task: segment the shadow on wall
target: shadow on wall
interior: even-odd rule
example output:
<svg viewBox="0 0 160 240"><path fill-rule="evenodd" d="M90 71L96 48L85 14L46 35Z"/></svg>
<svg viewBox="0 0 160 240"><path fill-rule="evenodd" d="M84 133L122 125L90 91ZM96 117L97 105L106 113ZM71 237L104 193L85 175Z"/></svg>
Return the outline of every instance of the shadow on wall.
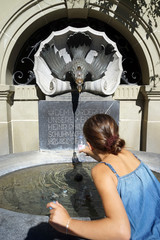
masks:
<svg viewBox="0 0 160 240"><path fill-rule="evenodd" d="M38 225L31 228L29 229L27 237L23 240L84 240L84 239L76 237L69 235L63 234L55 230L51 227L49 223L41 222L43 223L38 224Z"/></svg>
<svg viewBox="0 0 160 240"><path fill-rule="evenodd" d="M149 1L145 0L136 0L138 1L128 0L129 1L120 0L113 3L110 1L104 1L98 0L96 4L100 7L100 11L108 15L109 15L109 13L114 15L114 18L120 22L132 33L137 29L138 29L140 25L143 25L143 29L145 30L146 34L146 39L148 39L153 33L158 26L157 20L160 16L160 0L153 0ZM150 82L153 82L155 88L160 81L160 77L156 76L158 75L154 75L150 77ZM124 16L118 13L122 12L120 11L124 11ZM92 6L90 6L90 9L92 9Z"/></svg>
<svg viewBox="0 0 160 240"><path fill-rule="evenodd" d="M126 11L125 14L125 19L128 19L125 22L121 17L120 22L124 21L123 24L133 33L135 29L139 27L139 21L137 17L134 16L140 16L143 20L144 14L147 22L146 31L146 38L150 38L148 37L153 33L153 29L154 27L158 27L157 20L156 18L160 16L160 1L154 0L148 2L147 0L140 0L136 1L130 0L126 1L122 0L116 1L116 4L111 2L112 1L104 1L98 0L97 3L100 7L100 11L106 14L108 14L112 10L117 19L119 16L120 7L131 9L129 10L131 11Z"/></svg>

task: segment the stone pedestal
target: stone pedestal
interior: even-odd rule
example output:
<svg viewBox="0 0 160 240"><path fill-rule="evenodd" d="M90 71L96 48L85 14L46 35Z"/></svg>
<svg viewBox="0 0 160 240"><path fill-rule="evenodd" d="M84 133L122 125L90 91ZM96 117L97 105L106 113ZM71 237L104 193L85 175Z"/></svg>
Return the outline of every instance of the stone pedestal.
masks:
<svg viewBox="0 0 160 240"><path fill-rule="evenodd" d="M7 85L0 85L0 124L0 151L1 155L7 154L11 152L12 150L12 141L11 120L11 110L12 100L14 89L15 88Z"/></svg>
<svg viewBox="0 0 160 240"><path fill-rule="evenodd" d="M150 152L159 153L160 151L160 140L159 142L160 136L160 87L155 89L150 87L151 86L146 86L143 91L143 92L145 99L144 117L143 132L143 136L145 149L144 150L148 152Z"/></svg>
<svg viewBox="0 0 160 240"><path fill-rule="evenodd" d="M37 92L35 86L29 85L31 86L15 86L14 101L14 103L11 109L12 119L11 123L12 125L12 143L13 153L19 152L23 152L37 150L39 149L39 142L38 121L38 101Z"/></svg>
<svg viewBox="0 0 160 240"><path fill-rule="evenodd" d="M120 104L120 116L119 131L121 138L122 138L126 141L126 145L127 149L132 150L143 150L141 149L141 145L142 137L141 139L142 126L143 110L144 98L141 93L141 88L142 87L138 86L120 85L114 94L114 99L119 100Z"/></svg>
<svg viewBox="0 0 160 240"><path fill-rule="evenodd" d="M38 99L35 87L33 86L18 86L0 85L0 144L0 155L18 152L22 152L34 150L38 150L39 146L38 119L38 107L37 105Z"/></svg>

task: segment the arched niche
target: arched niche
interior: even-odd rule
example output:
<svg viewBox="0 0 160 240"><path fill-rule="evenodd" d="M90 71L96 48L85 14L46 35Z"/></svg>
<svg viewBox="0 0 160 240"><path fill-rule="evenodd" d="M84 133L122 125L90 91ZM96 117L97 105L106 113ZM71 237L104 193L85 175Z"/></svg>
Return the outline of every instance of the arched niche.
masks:
<svg viewBox="0 0 160 240"><path fill-rule="evenodd" d="M19 84L35 84L37 80L33 79L28 81L29 76L28 72L32 72L31 75L33 74L33 68L34 56L43 40L46 40L51 33L56 32L60 30L64 31L65 27L71 26L77 29L88 27L88 26L93 29L98 31L103 32L116 44L123 57L123 73L121 79L121 84L129 84L142 85L142 76L140 66L137 58L130 43L117 31L104 22L101 21L94 18L80 19L71 19L63 18L52 22L44 26L34 33L32 35L25 43L23 46L15 64L15 68L13 74L14 84L18 85ZM23 60L25 59L27 64L27 57L29 55L27 68L25 70L25 64ZM26 76L22 79L20 79L21 75ZM102 46L96 46L100 49ZM21 68L23 70L21 73ZM30 63L30 68L29 66ZM18 79L19 76L19 81Z"/></svg>

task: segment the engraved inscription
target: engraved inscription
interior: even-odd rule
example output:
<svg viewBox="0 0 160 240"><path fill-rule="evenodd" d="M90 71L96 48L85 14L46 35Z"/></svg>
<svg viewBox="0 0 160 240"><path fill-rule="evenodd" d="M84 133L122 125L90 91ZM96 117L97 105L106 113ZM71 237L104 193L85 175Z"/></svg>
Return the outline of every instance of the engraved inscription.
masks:
<svg viewBox="0 0 160 240"><path fill-rule="evenodd" d="M47 144L49 148L51 148L60 145L73 145L74 129L74 116L72 111L70 110L72 109L56 109L54 110L50 110L47 112L48 120L47 118L48 126L48 137Z"/></svg>
<svg viewBox="0 0 160 240"><path fill-rule="evenodd" d="M41 149L73 149L74 145L77 145L78 136L83 135L83 126L85 121L91 116L97 113L106 113L113 115L114 110L119 116L119 106L118 102L114 101L104 102L97 101L93 102L80 102L74 116L72 108L72 102L55 102L39 101L39 124L40 146Z"/></svg>

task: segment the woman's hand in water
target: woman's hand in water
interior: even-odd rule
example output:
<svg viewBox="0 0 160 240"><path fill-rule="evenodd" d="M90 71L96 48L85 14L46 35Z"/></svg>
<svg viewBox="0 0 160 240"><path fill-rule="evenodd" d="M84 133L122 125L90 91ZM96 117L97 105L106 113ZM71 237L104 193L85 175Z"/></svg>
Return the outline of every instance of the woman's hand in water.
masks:
<svg viewBox="0 0 160 240"><path fill-rule="evenodd" d="M50 208L50 213L49 222L52 227L58 231L63 232L61 233L66 233L66 227L70 219L71 219L70 216L67 211L57 200L56 202L57 203L51 202L47 204L47 208Z"/></svg>

